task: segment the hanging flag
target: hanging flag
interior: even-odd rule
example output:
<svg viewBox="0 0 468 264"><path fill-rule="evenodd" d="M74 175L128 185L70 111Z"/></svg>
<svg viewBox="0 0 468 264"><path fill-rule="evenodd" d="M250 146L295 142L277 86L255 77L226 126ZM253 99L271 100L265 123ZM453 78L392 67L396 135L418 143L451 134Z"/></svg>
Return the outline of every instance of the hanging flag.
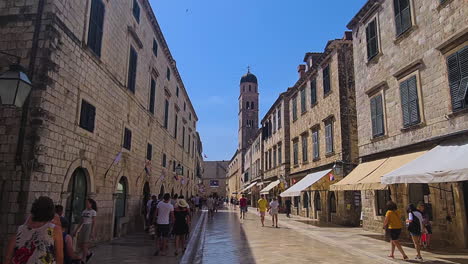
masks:
<svg viewBox="0 0 468 264"><path fill-rule="evenodd" d="M332 174L330 171L329 176L330 181L334 181L335 179L334 174L333 176L333 172Z"/></svg>
<svg viewBox="0 0 468 264"><path fill-rule="evenodd" d="M174 178L177 182L179 179L177 174L174 174Z"/></svg>
<svg viewBox="0 0 468 264"><path fill-rule="evenodd" d="M114 164L116 164L121 160L122 156L122 152L119 152L109 167L106 171L104 175L104 177L105 179L107 175L110 170Z"/></svg>
<svg viewBox="0 0 468 264"><path fill-rule="evenodd" d="M204 158L208 158L206 154L204 154Z"/></svg>
<svg viewBox="0 0 468 264"><path fill-rule="evenodd" d="M185 178L182 178L182 182L181 180L182 185L185 185Z"/></svg>
<svg viewBox="0 0 468 264"><path fill-rule="evenodd" d="M146 160L145 164L145 168L144 169L146 173L147 176L150 176L151 172L151 162L150 160Z"/></svg>

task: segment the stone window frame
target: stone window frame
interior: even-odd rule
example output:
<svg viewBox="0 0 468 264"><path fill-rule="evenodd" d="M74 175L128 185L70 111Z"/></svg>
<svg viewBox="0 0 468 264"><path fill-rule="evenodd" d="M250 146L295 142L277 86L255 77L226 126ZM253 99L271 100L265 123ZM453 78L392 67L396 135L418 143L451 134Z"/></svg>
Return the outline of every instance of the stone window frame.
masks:
<svg viewBox="0 0 468 264"><path fill-rule="evenodd" d="M414 128L418 128L425 125L425 118L423 101L423 97L420 70L418 69L412 71L403 77L399 78L397 78L398 97L399 99L398 103L400 106L401 111L400 112L400 116L402 121L401 123L402 129L400 130L404 132ZM402 99L400 89L400 84L405 81L413 77L414 75L416 78L416 82L418 97L419 122L420 123L412 124L410 125L405 127L404 122L404 120L402 108Z"/></svg>
<svg viewBox="0 0 468 264"><path fill-rule="evenodd" d="M386 94L385 92L388 87L387 83L384 81L369 89L364 92L368 95L369 101L369 118L371 134L371 141L376 141L384 139L389 136L388 135L388 129L386 99ZM373 98L379 95L383 96L382 97L383 119L383 127L384 131L383 135L375 136L374 136L372 128L372 121L371 102L372 98Z"/></svg>
<svg viewBox="0 0 468 264"><path fill-rule="evenodd" d="M314 162L320 160L320 153L321 155L320 146L320 132L321 128L320 124L316 124L311 128L312 148L312 157ZM317 140L316 144L317 146L317 151L315 151L314 146L314 134L317 134L316 138Z"/></svg>
<svg viewBox="0 0 468 264"><path fill-rule="evenodd" d="M375 190L374 193L374 216L380 217L381 216L385 216L386 212L386 204L390 199L391 201L391 191L388 187L388 189L380 190ZM380 208L379 198L379 193L384 193L384 198L388 198L383 201L383 206L384 207ZM382 210L382 213L379 212L380 209Z"/></svg>
<svg viewBox="0 0 468 264"><path fill-rule="evenodd" d="M400 43L403 39L407 38L413 32L418 28L416 21L416 17L415 8L413 0L408 0L409 4L411 19L411 26L407 29L399 34L398 34L396 26L395 13L395 8L394 3L391 3L392 19L393 19L394 27L394 37L395 35L394 43L396 44Z"/></svg>
<svg viewBox="0 0 468 264"><path fill-rule="evenodd" d="M96 105L97 105L96 101L91 98L92 97L84 96L80 96L78 103L77 115L75 123L78 130L82 132L86 135L89 136L94 137L96 129L96 123L97 109ZM84 100L86 102L95 108L94 124L94 128L93 131L91 131L85 128L81 127L80 123L81 119L81 114L83 103Z"/></svg>
<svg viewBox="0 0 468 264"><path fill-rule="evenodd" d="M297 121L298 120L298 116L297 101L297 94L298 93L294 94L292 99L291 102L291 118L293 122Z"/></svg>
<svg viewBox="0 0 468 264"><path fill-rule="evenodd" d="M141 18L141 11L142 9L139 3L138 4L138 0L133 0L132 3L132 16L139 25Z"/></svg>
<svg viewBox="0 0 468 264"><path fill-rule="evenodd" d="M308 154L309 148L309 144L308 140L309 134L307 130L300 135L301 143L301 158L302 164L307 164L309 161L309 152Z"/></svg>
<svg viewBox="0 0 468 264"><path fill-rule="evenodd" d="M90 19L87 19L88 24L85 29L85 32L86 36L85 41L87 49L85 50L89 50L93 56L99 60L100 60L102 54L102 50L104 35L105 23L106 15L107 1L101 0L99 0L102 4L104 7L104 12L102 30L101 43L100 50L99 54L95 52L92 48L88 46L89 40L89 36L91 24L91 22L92 16L91 18L92 2L96 0L90 0L91 3L87 11L87 17Z"/></svg>
<svg viewBox="0 0 468 264"><path fill-rule="evenodd" d="M152 74L150 74L150 78L149 79L150 83L149 85L148 108L148 112L150 112L150 114L154 116L156 112L156 108L157 90L157 77ZM154 81L154 94L152 97L152 91L153 87L152 84ZM151 103L153 100L153 106Z"/></svg>
<svg viewBox="0 0 468 264"><path fill-rule="evenodd" d="M294 167L298 167L299 165L299 138L297 137L291 140L293 144L292 150L293 154L293 165Z"/></svg>
<svg viewBox="0 0 468 264"><path fill-rule="evenodd" d="M301 106L301 115L305 115L303 114L307 113L307 90L305 86L300 89L299 90Z"/></svg>
<svg viewBox="0 0 468 264"><path fill-rule="evenodd" d="M444 58L445 74L446 87L447 95L449 99L448 108L448 112L447 117L454 117L458 115L468 113L468 103L462 108L454 109L452 96L451 92L449 75L448 58L458 52L464 49L468 49L468 40L462 41L461 39L468 37L468 29L464 29L466 30L456 35L462 35L460 36L455 36L454 39L447 43L445 43L438 48L441 52Z"/></svg>
<svg viewBox="0 0 468 264"><path fill-rule="evenodd" d="M376 24L376 28L377 48L377 53L373 56L369 58L369 56L366 56L365 60L366 60L368 66L371 63L376 62L378 61L381 56L382 58L383 53L382 48L382 44L380 26L380 18L378 10L376 13L369 17L364 26L364 34L366 34L367 27L375 20ZM366 52L368 52L367 49L367 35L365 35L366 41Z"/></svg>

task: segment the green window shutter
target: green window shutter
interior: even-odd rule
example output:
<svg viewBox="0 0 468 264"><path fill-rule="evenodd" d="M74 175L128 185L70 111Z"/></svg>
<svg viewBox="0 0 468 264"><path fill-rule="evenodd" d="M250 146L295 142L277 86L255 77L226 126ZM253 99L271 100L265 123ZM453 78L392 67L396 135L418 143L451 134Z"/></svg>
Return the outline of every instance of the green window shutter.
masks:
<svg viewBox="0 0 468 264"><path fill-rule="evenodd" d="M147 156L146 158L147 160L151 160L152 158L152 145L148 143L147 146Z"/></svg>
<svg viewBox="0 0 468 264"><path fill-rule="evenodd" d="M459 51L458 53L457 51L459 64L460 71L460 75L461 79L460 84L458 91L457 100L463 103L463 107L465 107L467 102L468 82L468 46Z"/></svg>
<svg viewBox="0 0 468 264"><path fill-rule="evenodd" d="M157 56L158 50L158 45L156 40L154 38L153 40L153 48L152 48L154 56L158 57Z"/></svg>
<svg viewBox="0 0 468 264"><path fill-rule="evenodd" d="M397 36L400 35L409 29L412 25L411 16L411 12L409 0L394 0L395 21L396 29Z"/></svg>
<svg viewBox="0 0 468 264"><path fill-rule="evenodd" d="M330 83L330 67L329 65L325 67L322 72L323 74L323 83L324 95L328 94L331 90Z"/></svg>
<svg viewBox="0 0 468 264"><path fill-rule="evenodd" d="M408 81L404 80L406 81L401 82L400 85L400 93L402 109L403 126L406 127L410 126L411 122L410 121L409 99L408 85Z"/></svg>
<svg viewBox="0 0 468 264"><path fill-rule="evenodd" d="M371 103L370 101L371 107L371 119L372 129L372 133L374 137L377 136L377 110L376 97L372 98L371 99Z"/></svg>
<svg viewBox="0 0 468 264"><path fill-rule="evenodd" d="M302 89L300 93L301 93L301 113L307 112L306 111L306 90L304 89Z"/></svg>
<svg viewBox="0 0 468 264"><path fill-rule="evenodd" d="M154 79L151 79L150 93L150 97L149 110L153 115L155 111L155 103L156 87L156 83Z"/></svg>
<svg viewBox="0 0 468 264"><path fill-rule="evenodd" d="M314 105L317 101L317 86L316 79L312 79L314 80L311 80L311 104Z"/></svg>
<svg viewBox="0 0 468 264"><path fill-rule="evenodd" d="M412 125L420 123L419 103L417 87L417 81L416 76L413 76L407 80L408 90L408 107L410 114L410 124Z"/></svg>
<svg viewBox="0 0 468 264"><path fill-rule="evenodd" d="M368 59L369 60L378 54L378 47L377 28L377 23L375 18L374 20L370 22L366 28L367 51Z"/></svg>
<svg viewBox="0 0 468 264"><path fill-rule="evenodd" d="M458 53L455 53L447 58L448 77L449 81L450 92L452 101L452 107L454 111L457 110L462 109L464 105L462 101L458 100L459 88L460 87L461 75L459 65Z"/></svg>
<svg viewBox="0 0 468 264"><path fill-rule="evenodd" d="M90 18L88 36L88 40L87 44L90 48L96 55L100 57L101 55L102 42L105 7L104 3L100 0L93 0L91 4Z"/></svg>
<svg viewBox="0 0 468 264"><path fill-rule="evenodd" d="M131 92L135 93L136 80L136 76L137 66L138 57L137 53L133 47L131 47L130 52L129 62L128 77L128 85L127 83L128 88Z"/></svg>
<svg viewBox="0 0 468 264"><path fill-rule="evenodd" d="M382 96L381 94L377 96L376 97L376 116L377 120L376 125L376 131L378 136L384 135L384 122L383 107Z"/></svg>
<svg viewBox="0 0 468 264"><path fill-rule="evenodd" d="M167 99L165 102L164 122L164 126L167 130L168 126L168 120L169 112L168 114L169 110L169 103Z"/></svg>

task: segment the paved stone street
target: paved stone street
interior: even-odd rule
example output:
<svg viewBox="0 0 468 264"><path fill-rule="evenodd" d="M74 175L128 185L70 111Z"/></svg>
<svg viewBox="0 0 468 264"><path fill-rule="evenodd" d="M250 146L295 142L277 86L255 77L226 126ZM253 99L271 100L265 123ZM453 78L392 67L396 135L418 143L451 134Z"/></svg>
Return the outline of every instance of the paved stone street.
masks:
<svg viewBox="0 0 468 264"><path fill-rule="evenodd" d="M290 264L297 263L408 263L398 259L400 255L396 252L397 260L387 259L389 244L383 240L383 236L375 233L364 231L360 228L349 228L337 226L316 226L314 222L301 217L294 216L290 219L280 214L280 229L271 227L271 221L267 215L266 226L262 228L254 208L251 208L245 220L240 220L236 209L228 209L219 211L212 219L207 219L204 234L204 239L202 264L225 264L286 263ZM140 264L153 263L179 263L181 255L177 258L172 254L173 250L170 250L171 255L163 257L153 257L154 249L154 241L150 240L146 234L137 234L115 240L111 243L100 245L94 249L95 255L90 264L113 263L136 263ZM426 263L451 263L468 264L468 252L464 251L449 253L444 250L422 253ZM407 246L411 244L406 244L405 251L411 259L415 256L415 250ZM418 263L420 262L410 259L410 263Z"/></svg>

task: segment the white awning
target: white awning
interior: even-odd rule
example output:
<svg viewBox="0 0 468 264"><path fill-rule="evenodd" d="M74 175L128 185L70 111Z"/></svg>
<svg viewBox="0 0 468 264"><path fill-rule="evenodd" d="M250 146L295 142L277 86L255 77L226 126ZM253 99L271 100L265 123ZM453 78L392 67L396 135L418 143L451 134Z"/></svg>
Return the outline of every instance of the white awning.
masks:
<svg viewBox="0 0 468 264"><path fill-rule="evenodd" d="M332 171L330 170L324 170L326 171L322 171L310 174L305 177L294 185L280 194L281 197L287 197L300 196L302 191L306 189L315 183L319 180L326 175Z"/></svg>
<svg viewBox="0 0 468 264"><path fill-rule="evenodd" d="M257 182L253 182L255 183L252 183L242 190L241 193L244 193L245 192L257 184Z"/></svg>
<svg viewBox="0 0 468 264"><path fill-rule="evenodd" d="M259 192L262 194L268 194L270 190L271 190L275 187L280 183L280 180L275 180L277 181L274 181L269 184Z"/></svg>
<svg viewBox="0 0 468 264"><path fill-rule="evenodd" d="M467 160L468 154L468 137L461 137L457 139L445 142L439 145L420 157L396 170L384 175L382 178L382 184L413 183L438 183L449 182L468 181L468 164Z"/></svg>

